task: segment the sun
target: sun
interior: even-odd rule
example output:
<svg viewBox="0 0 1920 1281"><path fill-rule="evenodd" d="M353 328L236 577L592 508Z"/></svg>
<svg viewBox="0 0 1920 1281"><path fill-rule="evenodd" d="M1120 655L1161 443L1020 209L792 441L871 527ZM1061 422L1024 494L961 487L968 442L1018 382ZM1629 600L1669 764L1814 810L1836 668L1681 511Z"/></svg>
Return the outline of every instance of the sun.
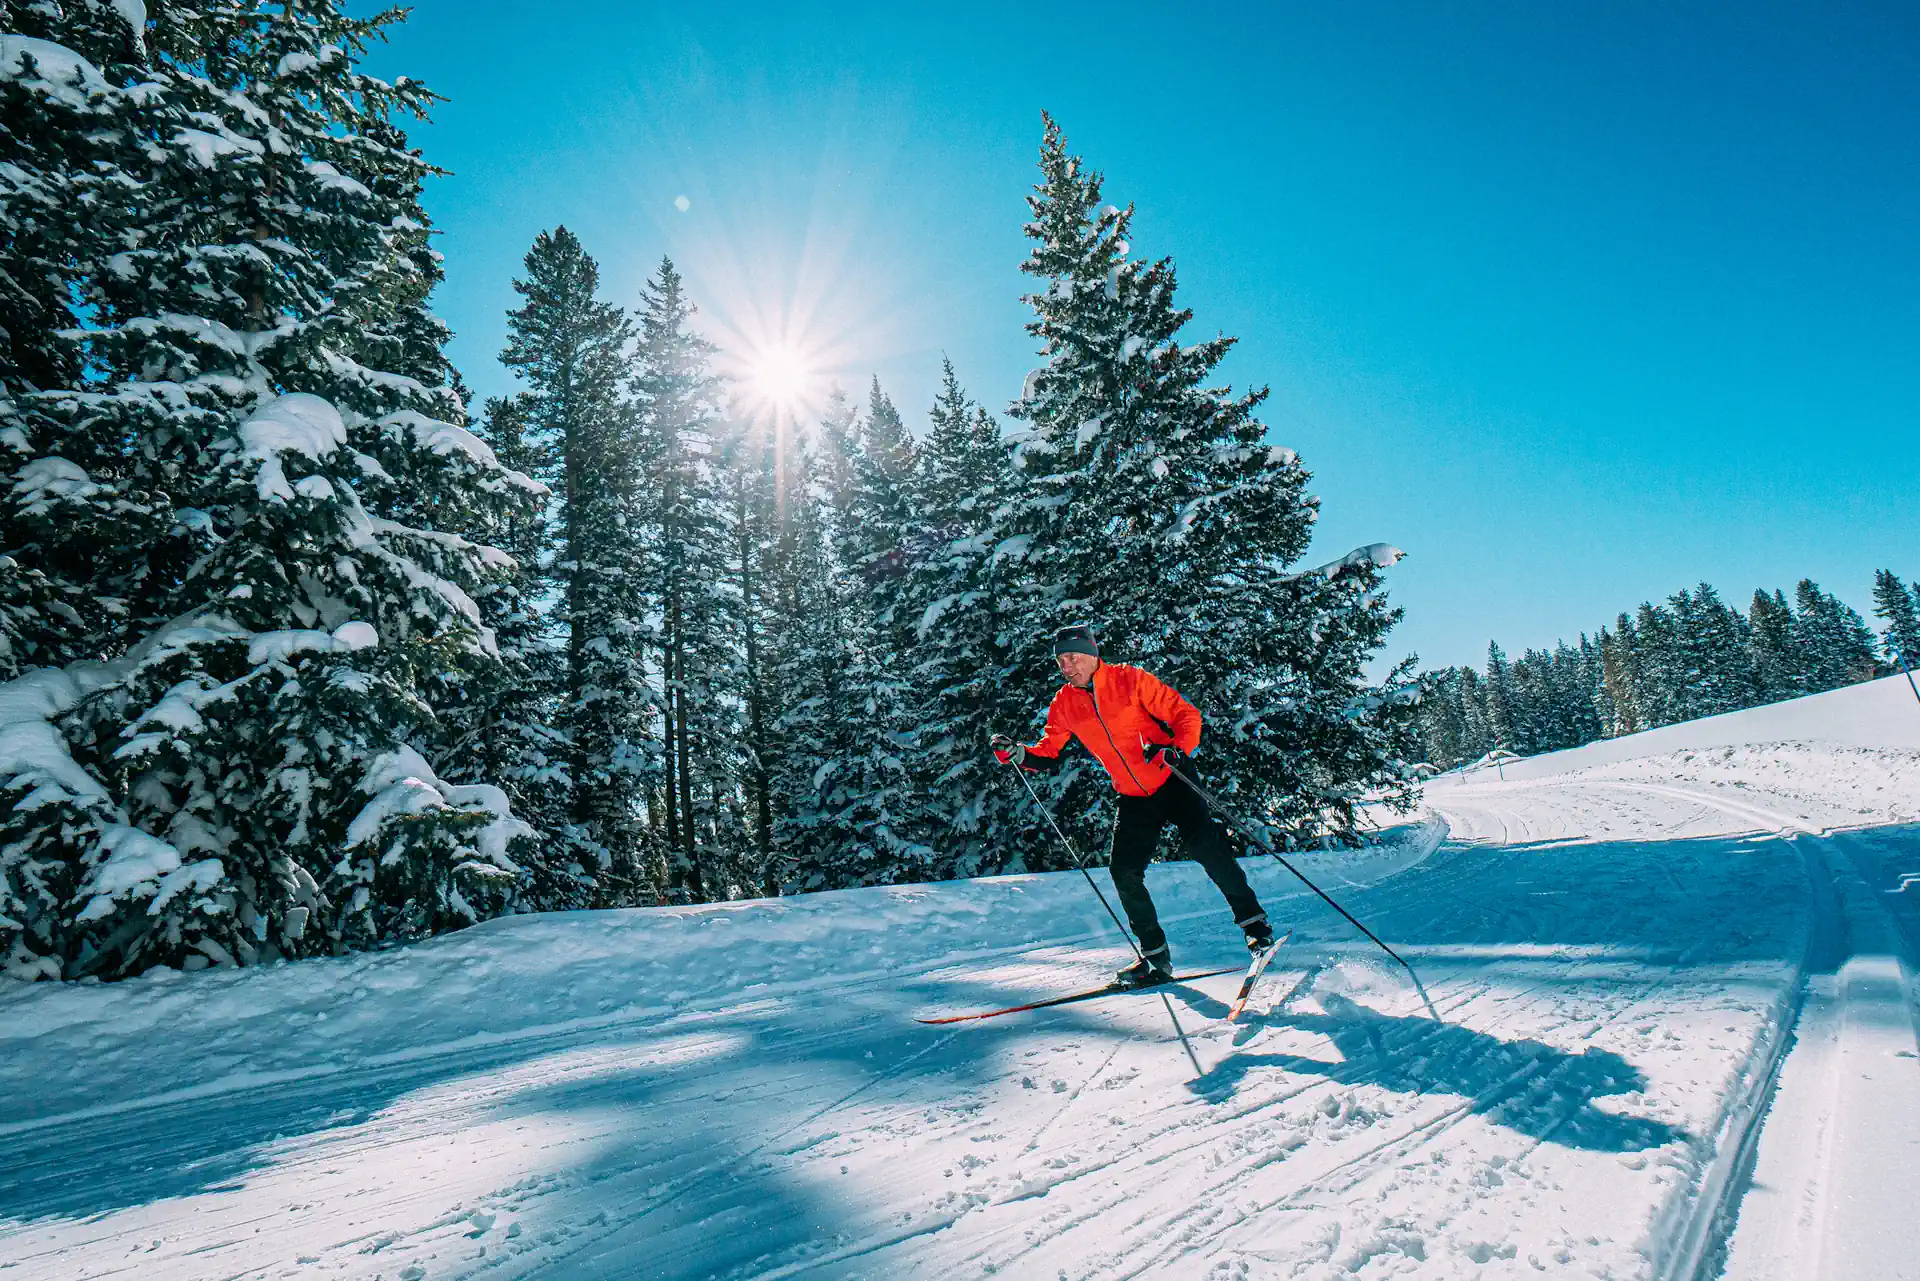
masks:
<svg viewBox="0 0 1920 1281"><path fill-rule="evenodd" d="M749 359L746 382L755 399L765 407L789 418L797 416L809 400L816 375L803 355L794 348L779 343L759 348Z"/></svg>

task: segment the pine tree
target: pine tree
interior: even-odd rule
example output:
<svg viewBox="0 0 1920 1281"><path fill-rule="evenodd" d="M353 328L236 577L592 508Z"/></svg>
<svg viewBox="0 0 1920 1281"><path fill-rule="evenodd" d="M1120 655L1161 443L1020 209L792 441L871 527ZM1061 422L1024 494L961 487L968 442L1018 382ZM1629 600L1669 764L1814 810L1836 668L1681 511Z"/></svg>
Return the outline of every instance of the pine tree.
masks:
<svg viewBox="0 0 1920 1281"><path fill-rule="evenodd" d="M1898 662L1902 657L1909 668L1920 662L1920 608L1916 604L1916 596L1892 571L1883 569L1876 572L1874 593L1875 615L1886 624L1882 634L1886 652Z"/></svg>
<svg viewBox="0 0 1920 1281"><path fill-rule="evenodd" d="M1498 643L1489 642L1485 684L1489 728L1496 747L1510 751L1519 751L1514 703L1515 699L1511 667Z"/></svg>
<svg viewBox="0 0 1920 1281"><path fill-rule="evenodd" d="M806 808L816 827L809 843L815 861L795 870L800 886L812 888L922 880L933 874L933 851L925 841L929 821L925 798L908 763L918 754L922 691L914 686L910 665L916 620L912 607L912 559L923 542L914 513L915 453L902 419L876 378L863 416L833 405L822 425L822 445L826 454L827 522L836 624L828 738L818 773L818 797Z"/></svg>
<svg viewBox="0 0 1920 1281"><path fill-rule="evenodd" d="M1380 687L1368 686L1363 668L1398 616L1380 591L1380 571L1400 554L1381 544L1306 574L1288 572L1309 542L1317 502L1306 494L1307 473L1290 451L1266 444L1267 427L1254 415L1267 394L1263 388L1239 395L1209 385L1234 340L1178 341L1191 314L1176 305L1173 262L1135 260L1129 240L1133 212L1101 205L1102 178L1069 153L1057 125L1048 119L1041 150L1042 181L1029 199L1031 252L1021 269L1039 282L1028 327L1045 357L1012 412L1031 426L1019 443L1023 483L998 554L1026 571L1016 605L1026 619L1024 684L1046 681L1045 634L1060 623L1094 621L1109 658L1144 664L1189 696L1214 728L1205 751L1216 784L1292 833L1352 834L1357 797L1372 788L1404 796L1412 739L1411 690L1398 670Z"/></svg>
<svg viewBox="0 0 1920 1281"><path fill-rule="evenodd" d="M916 548L906 596L913 614L912 682L920 708L913 768L930 798L936 876L967 876L1031 868L1024 851L1044 851L1031 807L984 749L992 734L1023 726L1031 711L1032 696L1016 685L1017 658L1008 631L1021 625L1006 614L1002 567L994 554L1001 540L1001 512L1013 492L1014 475L998 424L967 397L949 360L943 364L942 387L930 411L930 431L918 455Z"/></svg>
<svg viewBox="0 0 1920 1281"><path fill-rule="evenodd" d="M417 192L427 168L405 144L396 119L422 113L433 99L416 81L378 82L357 71L359 53L397 14L355 20L321 1L278 10L161 11L144 34L121 24L116 39L141 83L114 102L114 128L91 130L91 171L103 194L91 244L76 243L57 287L81 323L60 335L85 373L61 386L10 386L18 468L8 534L55 606L77 589L98 604L89 623L43 657L66 666L15 683L15 730L37 744L0 789L35 792L49 803L1 821L11 972L123 975L154 963L238 963L416 937L510 908L525 876L507 848L526 834L497 787L442 783L414 745L439 739L438 693L495 652L471 593L493 578L505 557L470 539L503 494L524 484L465 430L424 298L433 284ZM88 44L103 32L98 6L74 6L73 16L45 7L46 38ZM121 88L60 44L73 86ZM435 524L408 523L423 493L438 498ZM25 921L10 909L25 886L39 915Z"/></svg>
<svg viewBox="0 0 1920 1281"><path fill-rule="evenodd" d="M598 266L570 230L540 233L524 260L526 276L513 282L524 303L509 313L509 340L501 359L529 388L513 404L516 426L556 498L550 579L544 585L556 599L554 624L565 637L564 691L556 709L565 732L570 832L595 862L590 871L621 889L608 903L650 896L640 836L645 731L649 710L640 664L645 598L638 517L640 480L634 407L625 393L632 326L620 308L598 299Z"/></svg>
<svg viewBox="0 0 1920 1281"><path fill-rule="evenodd" d="M1809 693L1832 689L1872 677L1875 666L1873 633L1855 611L1808 579L1802 579L1797 586L1794 631L1805 687Z"/></svg>
<svg viewBox="0 0 1920 1281"><path fill-rule="evenodd" d="M1703 582L1691 593L1683 591L1669 600L1676 622L1676 645L1684 672L1679 706L1686 719L1714 715L1750 706L1754 697L1751 669L1747 656L1746 621L1724 604L1712 586Z"/></svg>
<svg viewBox="0 0 1920 1281"><path fill-rule="evenodd" d="M553 527L544 502L503 511L491 542L512 556L512 568L475 595L483 619L495 634L500 661L471 675L463 717L442 717L455 722L444 774L457 782L496 779L510 797L514 811L536 831L536 846L523 860L530 874L524 905L536 910L558 910L618 903L627 898L621 886L608 881L602 847L574 820L571 741L563 729L567 680L566 648L554 640L549 612L542 603L555 588ZM523 393L486 402L482 435L504 465L524 474L554 477L560 472L552 446L534 424L534 397Z"/></svg>
<svg viewBox="0 0 1920 1281"><path fill-rule="evenodd" d="M1649 729L1687 719L1688 665L1681 644L1681 632L1675 612L1670 608L1643 602L1636 611L1635 670L1636 701Z"/></svg>
<svg viewBox="0 0 1920 1281"><path fill-rule="evenodd" d="M1756 588L1749 610L1749 652L1753 683L1759 698L1764 701L1775 701L1795 697L1805 692L1796 639L1793 613L1783 594L1777 590L1771 595Z"/></svg>
<svg viewBox="0 0 1920 1281"><path fill-rule="evenodd" d="M732 588L736 538L723 463L730 435L721 410L722 388L711 369L712 346L692 329L693 307L673 262L665 259L644 290L635 390L641 407L642 455L649 470L655 549L649 570L660 620L657 641L663 691L662 723L661 816L668 853L668 891L678 901L725 897L736 887L746 840L737 798L738 766L732 755L737 740L739 602Z"/></svg>
<svg viewBox="0 0 1920 1281"><path fill-rule="evenodd" d="M842 642L823 499L823 453L792 440L777 473L776 530L767 565L763 592L772 619L767 633L778 640L767 660L769 699L774 708L762 757L774 818L770 842L772 861L767 873L786 891L826 886L837 857L841 833L834 815L824 807L825 774L844 745L838 684Z"/></svg>

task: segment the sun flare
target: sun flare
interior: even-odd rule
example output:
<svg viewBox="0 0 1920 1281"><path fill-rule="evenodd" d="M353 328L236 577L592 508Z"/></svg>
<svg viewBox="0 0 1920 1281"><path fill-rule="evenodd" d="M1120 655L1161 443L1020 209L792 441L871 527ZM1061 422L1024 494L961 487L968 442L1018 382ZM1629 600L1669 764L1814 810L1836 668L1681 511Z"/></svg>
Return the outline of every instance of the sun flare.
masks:
<svg viewBox="0 0 1920 1281"><path fill-rule="evenodd" d="M755 397L769 408L790 416L796 414L807 402L814 373L803 356L792 348L782 345L773 345L761 349L751 357L747 381Z"/></svg>

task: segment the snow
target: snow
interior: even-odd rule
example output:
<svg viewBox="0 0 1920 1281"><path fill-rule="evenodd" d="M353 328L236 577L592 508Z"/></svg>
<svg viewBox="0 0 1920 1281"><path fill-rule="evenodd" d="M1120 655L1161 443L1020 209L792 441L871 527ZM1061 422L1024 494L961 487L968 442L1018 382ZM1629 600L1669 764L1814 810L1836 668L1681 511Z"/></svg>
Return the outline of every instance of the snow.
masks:
<svg viewBox="0 0 1920 1281"><path fill-rule="evenodd" d="M492 448L465 428L428 417L414 411L400 411L378 420L382 426L407 430L416 445L443 457L459 455L484 471L498 473L515 486L533 494L544 495L550 492L545 484L499 463Z"/></svg>
<svg viewBox="0 0 1920 1281"><path fill-rule="evenodd" d="M78 665L72 670L36 670L0 685L0 783L33 789L16 806L23 809L60 800L85 804L105 801L107 795L97 782L71 758L64 738L49 721L72 708L98 684L102 669L95 665Z"/></svg>
<svg viewBox="0 0 1920 1281"><path fill-rule="evenodd" d="M351 652L376 646L379 642L377 631L371 624L358 620L353 620L341 625L334 630L332 637L337 648Z"/></svg>
<svg viewBox="0 0 1920 1281"><path fill-rule="evenodd" d="M1126 954L1078 873L1016 876L688 907L504 918L404 949L247 970L155 973L125 983L0 986L0 1259L27 1275L470 1277L1302 1278L1695 1278L1724 1252L1728 1277L1894 1277L1920 1252L1910 1201L1920 1080L1908 977L1920 928L1920 894L1892 892L1920 863L1920 709L1902 681L1883 681L1487 770L1449 773L1429 784L1425 811L1362 851L1300 855L1300 866L1410 958L1443 1018L1434 1022L1398 971L1269 859L1244 864L1271 913L1296 931L1238 1029L1222 1022L1232 976L984 1023L928 1028L912 1016L977 1009L1096 982ZM1233 964L1243 952L1215 890L1192 864L1158 864L1148 873L1182 969ZM383 814L466 800L399 752L366 780ZM1201 1066L1197 1077L1167 1018L1171 1008Z"/></svg>
<svg viewBox="0 0 1920 1281"><path fill-rule="evenodd" d="M506 853L512 839L533 834L530 826L512 816L509 800L501 789L490 785L453 785L442 782L429 765L413 748L403 747L375 758L360 786L373 797L348 826L347 845L360 846L373 841L390 820L438 809L475 809L493 815L492 820L480 828L475 840L479 854L491 863L506 870L518 870Z"/></svg>
<svg viewBox="0 0 1920 1281"><path fill-rule="evenodd" d="M184 149L202 169L214 169L221 157L240 153L261 154L264 150L262 143L225 131L217 134L202 130L180 127L174 138L174 144Z"/></svg>
<svg viewBox="0 0 1920 1281"><path fill-rule="evenodd" d="M998 565L1002 560L1015 561L1023 559L1029 554L1033 540L1033 535L1021 534L1004 539L995 546L990 558L991 563Z"/></svg>
<svg viewBox="0 0 1920 1281"><path fill-rule="evenodd" d="M1390 568L1407 554L1390 544L1376 543L1357 548L1339 559L1292 577L1298 578L1317 575L1330 579L1338 577L1349 570L1370 566L1378 568Z"/></svg>
<svg viewBox="0 0 1920 1281"><path fill-rule="evenodd" d="M340 173L338 169L329 163L321 161L308 161L304 167L307 173L316 179L322 190L339 191L352 196L371 196L370 190L361 183Z"/></svg>
<svg viewBox="0 0 1920 1281"><path fill-rule="evenodd" d="M255 411L239 428L240 457L260 463L256 484L262 500L290 501L296 496L285 475L281 454L292 452L318 463L346 443L346 427L337 410L326 399L306 393L293 393L275 397Z"/></svg>
<svg viewBox="0 0 1920 1281"><path fill-rule="evenodd" d="M122 18L132 32L137 48L144 49L144 36L147 19L147 12L144 0L109 0L110 7Z"/></svg>
<svg viewBox="0 0 1920 1281"><path fill-rule="evenodd" d="M20 510L25 514L44 515L49 513L56 501L84 501L101 492L101 487L93 482L85 470L72 462L55 455L32 460L17 471L12 493L20 500Z"/></svg>
<svg viewBox="0 0 1920 1281"><path fill-rule="evenodd" d="M0 34L0 78L17 79L69 105L85 106L92 97L110 95L112 90L102 74L90 61L65 46L46 40L15 34ZM28 79L27 60L34 63L34 74Z"/></svg>
<svg viewBox="0 0 1920 1281"><path fill-rule="evenodd" d="M290 629L257 633L249 640L248 663L255 667L268 663L284 663L296 655L305 652L351 652L378 644L377 632L370 624L356 620L343 624L332 632L304 629Z"/></svg>
<svg viewBox="0 0 1920 1281"><path fill-rule="evenodd" d="M177 869L181 863L179 851L169 843L127 825L111 825L103 829L98 843L108 854L88 885L95 896L80 914L81 921L99 919L111 913L115 900L130 891Z"/></svg>

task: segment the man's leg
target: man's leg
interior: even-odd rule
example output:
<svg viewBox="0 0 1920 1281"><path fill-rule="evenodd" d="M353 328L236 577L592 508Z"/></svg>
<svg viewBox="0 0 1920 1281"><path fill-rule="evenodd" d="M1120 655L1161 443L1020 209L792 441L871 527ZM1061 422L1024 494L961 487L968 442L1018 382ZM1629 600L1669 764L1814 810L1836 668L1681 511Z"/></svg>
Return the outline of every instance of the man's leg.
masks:
<svg viewBox="0 0 1920 1281"><path fill-rule="evenodd" d="M1155 850L1165 819L1154 798L1122 795L1117 798L1117 812L1110 849L1110 870L1123 910L1144 954L1151 960L1166 948L1166 939L1145 884L1145 872Z"/></svg>
<svg viewBox="0 0 1920 1281"><path fill-rule="evenodd" d="M1178 778L1170 778L1154 799L1165 798L1167 812L1179 831L1187 855L1201 865L1225 897L1237 923L1251 934L1253 926L1265 921L1265 915L1238 861L1234 857L1220 826L1212 817L1200 796Z"/></svg>

